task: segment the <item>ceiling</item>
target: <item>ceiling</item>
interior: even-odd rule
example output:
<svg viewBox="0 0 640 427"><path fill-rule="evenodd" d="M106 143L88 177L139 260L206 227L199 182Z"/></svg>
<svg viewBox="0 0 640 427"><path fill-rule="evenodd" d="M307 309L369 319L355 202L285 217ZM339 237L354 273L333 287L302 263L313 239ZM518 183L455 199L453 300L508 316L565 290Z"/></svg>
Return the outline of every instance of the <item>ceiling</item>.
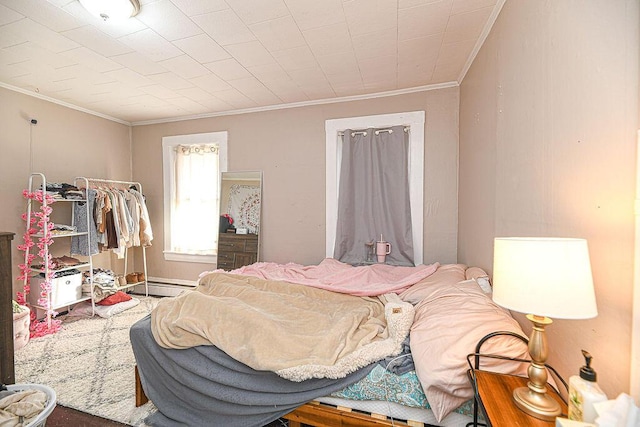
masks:
<svg viewBox="0 0 640 427"><path fill-rule="evenodd" d="M0 0L0 86L26 93L129 124L138 124L323 102L332 99L354 99L455 85L461 81L505 0L141 0L141 13L121 24L109 23L93 17L75 0Z"/></svg>

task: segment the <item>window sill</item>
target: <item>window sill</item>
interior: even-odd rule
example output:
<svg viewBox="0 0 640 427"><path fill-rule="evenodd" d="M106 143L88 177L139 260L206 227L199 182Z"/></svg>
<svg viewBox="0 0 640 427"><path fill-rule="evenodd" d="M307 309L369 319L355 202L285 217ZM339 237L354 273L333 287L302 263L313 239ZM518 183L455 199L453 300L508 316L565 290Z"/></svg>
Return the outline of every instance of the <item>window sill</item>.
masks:
<svg viewBox="0 0 640 427"><path fill-rule="evenodd" d="M175 261L195 263L202 263L217 264L217 255L207 255L191 254L175 252L168 251L164 251L164 259L167 261Z"/></svg>

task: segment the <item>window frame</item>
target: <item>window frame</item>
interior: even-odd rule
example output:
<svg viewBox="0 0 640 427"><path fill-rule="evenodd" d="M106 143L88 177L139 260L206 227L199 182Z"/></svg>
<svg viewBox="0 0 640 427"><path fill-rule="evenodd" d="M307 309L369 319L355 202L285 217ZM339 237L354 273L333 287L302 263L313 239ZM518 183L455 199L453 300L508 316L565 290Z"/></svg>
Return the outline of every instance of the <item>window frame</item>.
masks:
<svg viewBox="0 0 640 427"><path fill-rule="evenodd" d="M414 265L423 264L424 220L424 135L425 111L415 111L402 113L355 117L329 120L325 120L326 152L326 246L325 257L333 258L336 236L338 197L342 139L339 134L347 129L383 128L398 125L409 126L409 183L412 223L414 258Z"/></svg>
<svg viewBox="0 0 640 427"><path fill-rule="evenodd" d="M175 161L175 152L174 148L179 145L187 145L216 143L219 147L219 181L222 173L227 171L227 151L228 131L219 131L204 133L183 135L167 136L162 138L163 165L164 219L164 259L168 261L175 261L199 263L217 263L217 253L212 255L191 254L172 251L171 230L171 210L172 203L175 193L175 169L173 165Z"/></svg>

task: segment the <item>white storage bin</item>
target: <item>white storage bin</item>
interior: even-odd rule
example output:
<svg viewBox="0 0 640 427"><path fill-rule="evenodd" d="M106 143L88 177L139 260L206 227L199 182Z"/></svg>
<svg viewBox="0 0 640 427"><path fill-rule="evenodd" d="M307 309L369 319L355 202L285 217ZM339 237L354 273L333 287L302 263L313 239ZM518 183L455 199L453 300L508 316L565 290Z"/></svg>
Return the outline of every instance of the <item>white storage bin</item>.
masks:
<svg viewBox="0 0 640 427"><path fill-rule="evenodd" d="M82 298L82 273L77 273L52 279L51 288L51 301L52 307L60 307L74 302ZM45 280L40 276L31 277L31 291L29 295L29 300L32 305L39 305L38 300L40 296L41 289L40 285Z"/></svg>
<svg viewBox="0 0 640 427"><path fill-rule="evenodd" d="M56 405L56 394L54 390L47 386L39 384L16 384L14 385L7 385L8 390L17 392L27 390L38 390L44 392L47 396L47 402L43 411L34 419L29 423L24 426L27 427L41 427L45 426L47 417L52 413Z"/></svg>

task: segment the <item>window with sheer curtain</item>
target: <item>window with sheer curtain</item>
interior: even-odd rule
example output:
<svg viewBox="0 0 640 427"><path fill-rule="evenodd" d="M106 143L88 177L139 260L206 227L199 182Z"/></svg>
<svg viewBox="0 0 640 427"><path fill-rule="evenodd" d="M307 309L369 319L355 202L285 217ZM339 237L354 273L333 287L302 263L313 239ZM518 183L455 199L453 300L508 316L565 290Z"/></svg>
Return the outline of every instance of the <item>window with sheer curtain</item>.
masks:
<svg viewBox="0 0 640 427"><path fill-rule="evenodd" d="M163 138L165 189L165 259L172 260L203 262L215 262L217 251L220 197L220 174L226 167L226 131L207 134L187 135Z"/></svg>
<svg viewBox="0 0 640 427"><path fill-rule="evenodd" d="M171 223L172 251L183 253L203 255L214 255L217 248L216 239L211 239L218 234L218 225L211 214L219 211L219 195L217 189L219 185L219 159L218 155L219 147L215 143L205 145L180 145L175 148L175 196L172 202L172 219Z"/></svg>

